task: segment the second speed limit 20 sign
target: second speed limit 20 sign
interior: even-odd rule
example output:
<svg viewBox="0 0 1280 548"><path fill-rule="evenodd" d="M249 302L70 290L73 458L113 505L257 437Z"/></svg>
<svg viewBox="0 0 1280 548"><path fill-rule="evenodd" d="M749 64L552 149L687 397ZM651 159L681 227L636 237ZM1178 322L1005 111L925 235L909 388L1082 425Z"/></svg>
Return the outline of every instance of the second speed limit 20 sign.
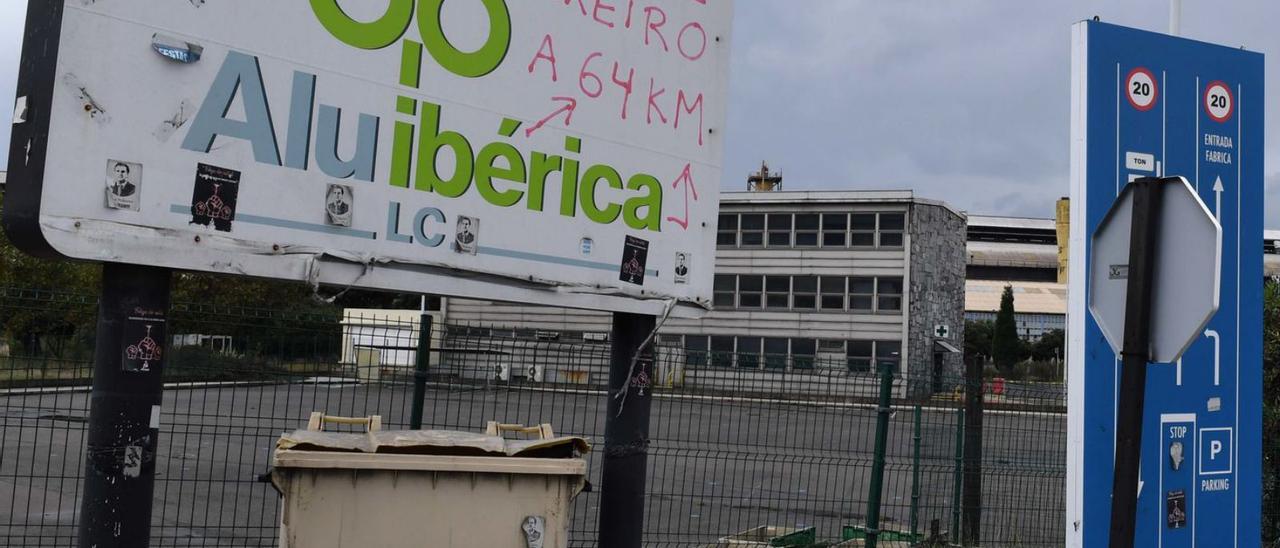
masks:
<svg viewBox="0 0 1280 548"><path fill-rule="evenodd" d="M1234 107L1234 99L1228 85L1221 81L1214 81L1207 85L1204 96L1204 108L1209 117L1215 121L1222 123L1227 121L1231 118Z"/></svg>
<svg viewBox="0 0 1280 548"><path fill-rule="evenodd" d="M1141 111L1150 110L1156 103L1159 91L1157 83L1153 73L1145 68L1139 67L1132 70L1126 79L1126 95L1131 105Z"/></svg>

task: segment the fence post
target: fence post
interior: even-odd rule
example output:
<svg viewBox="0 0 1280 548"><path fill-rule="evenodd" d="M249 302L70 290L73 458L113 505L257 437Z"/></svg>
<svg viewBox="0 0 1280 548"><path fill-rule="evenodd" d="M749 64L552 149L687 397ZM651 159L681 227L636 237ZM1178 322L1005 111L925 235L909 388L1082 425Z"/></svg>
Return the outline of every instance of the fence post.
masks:
<svg viewBox="0 0 1280 548"><path fill-rule="evenodd" d="M643 533L649 426L654 355L653 345L643 344L655 328L657 319L653 316L615 312L613 316L605 426L605 438L601 482L598 546L613 548L641 548Z"/></svg>
<svg viewBox="0 0 1280 548"><path fill-rule="evenodd" d="M870 489L868 500L866 548L876 548L880 531L879 527L883 477L886 457L893 379L893 367L891 363L885 362L880 365L881 378L873 465Z"/></svg>
<svg viewBox="0 0 1280 548"><path fill-rule="evenodd" d="M963 484L963 455L965 428L965 409L959 408L957 412L957 422L954 457L954 479L952 509L952 517L950 530L952 542L958 544L961 540L961 496Z"/></svg>
<svg viewBox="0 0 1280 548"><path fill-rule="evenodd" d="M430 314L424 311L420 316L419 337L416 354L413 391L413 397L411 410L410 429L419 430L422 426L426 382L430 361L430 347L432 328L432 318Z"/></svg>
<svg viewBox="0 0 1280 548"><path fill-rule="evenodd" d="M964 546L976 546L980 544L980 539L982 500L982 440L983 418L983 367L976 359L967 364L966 385L966 424L964 439L963 530L962 538Z"/></svg>
<svg viewBox="0 0 1280 548"><path fill-rule="evenodd" d="M919 504L921 496L920 491L920 458L922 431L922 409L920 405L915 405L913 412L913 449L912 470L913 476L912 483L911 504L909 521L910 533L913 541L917 540Z"/></svg>
<svg viewBox="0 0 1280 548"><path fill-rule="evenodd" d="M167 335L166 326L170 303L171 270L156 267L105 263L103 267L93 367L93 380L86 449L84 490L78 532L78 546L101 548L145 547L149 545L162 391L162 373Z"/></svg>

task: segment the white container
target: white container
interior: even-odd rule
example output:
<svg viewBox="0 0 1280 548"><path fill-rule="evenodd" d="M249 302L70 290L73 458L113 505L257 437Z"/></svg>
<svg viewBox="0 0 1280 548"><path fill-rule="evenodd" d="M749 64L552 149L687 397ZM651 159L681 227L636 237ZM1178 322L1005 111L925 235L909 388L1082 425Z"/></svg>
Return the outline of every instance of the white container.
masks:
<svg viewBox="0 0 1280 548"><path fill-rule="evenodd" d="M587 464L582 458L530 458L517 456L533 448L543 451L585 441L572 437L515 445L501 437L451 432L370 432L370 446L365 446L359 435L300 431L284 438L274 457L273 482L283 497L280 536L281 548L395 547L423 547L562 548L567 547L571 502L584 486ZM403 451L447 453L451 454L407 454ZM351 452L355 443L361 452ZM336 443L323 442L333 436Z"/></svg>

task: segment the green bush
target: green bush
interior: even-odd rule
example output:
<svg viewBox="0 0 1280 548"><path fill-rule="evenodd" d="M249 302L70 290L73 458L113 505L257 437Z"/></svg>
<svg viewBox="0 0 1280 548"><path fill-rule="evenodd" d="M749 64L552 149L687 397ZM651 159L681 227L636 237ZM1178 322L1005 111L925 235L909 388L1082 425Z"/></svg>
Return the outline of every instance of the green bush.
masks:
<svg viewBox="0 0 1280 548"><path fill-rule="evenodd" d="M198 346L186 346L170 349L164 368L163 375L166 381L243 381L277 379L288 372L282 367Z"/></svg>
<svg viewBox="0 0 1280 548"><path fill-rule="evenodd" d="M1043 382L1061 382L1060 371L1063 365L1050 361L1032 361L1027 367L1028 372L1027 379L1029 380Z"/></svg>

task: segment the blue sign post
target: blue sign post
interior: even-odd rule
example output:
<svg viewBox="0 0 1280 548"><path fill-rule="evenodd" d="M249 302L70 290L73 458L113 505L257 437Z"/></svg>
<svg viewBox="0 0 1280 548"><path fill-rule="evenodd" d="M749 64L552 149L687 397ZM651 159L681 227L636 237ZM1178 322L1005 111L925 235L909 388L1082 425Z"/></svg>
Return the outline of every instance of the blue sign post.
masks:
<svg viewBox="0 0 1280 548"><path fill-rule="evenodd" d="M1067 481L1067 546L1090 547L1108 546L1121 363L1087 308L1092 236L1126 183L1142 177L1186 177L1222 227L1220 305L1205 330L1176 363L1151 364L1147 376L1134 546L1146 547L1254 547L1260 545L1261 467L1262 222L1263 216L1263 56L1257 53L1086 20L1073 27L1072 195L1070 252L1068 476Z"/></svg>

